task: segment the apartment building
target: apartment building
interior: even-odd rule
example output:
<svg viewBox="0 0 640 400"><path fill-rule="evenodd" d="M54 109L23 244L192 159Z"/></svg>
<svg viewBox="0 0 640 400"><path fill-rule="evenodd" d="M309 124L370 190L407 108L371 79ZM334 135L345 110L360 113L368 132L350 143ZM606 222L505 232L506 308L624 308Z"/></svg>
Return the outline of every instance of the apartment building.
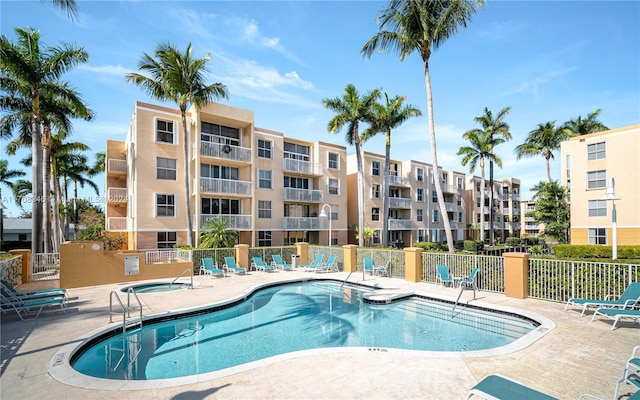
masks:
<svg viewBox="0 0 640 400"><path fill-rule="evenodd" d="M184 134L179 110L137 102L133 114L126 141L107 141L106 202L106 226L108 231L126 233L129 249L163 248L188 243L188 232L185 205L185 164L189 165L190 200L196 244L205 223L213 219L225 219L231 228L239 232L238 242L255 246L288 245L300 241L316 244L347 244L346 150L344 146L287 137L282 133L256 127L253 112L217 103L211 103L200 109L193 107L188 111L187 120L191 153L189 159L185 158L183 147ZM323 209L327 217L321 217Z"/></svg>
<svg viewBox="0 0 640 400"><path fill-rule="evenodd" d="M506 237L521 236L521 219L520 196L521 188L520 179L514 178L493 179L493 203L491 200L490 181L486 178L482 189L482 178L477 176L469 176L467 180L467 188L466 192L467 206L466 210L469 227L465 238L474 239L479 239L482 230L480 224L482 220L481 215L484 214L484 235L486 240L490 237L491 217L491 211L493 214L494 241L499 242L504 242ZM484 203L481 202L483 196L481 188L484 192Z"/></svg>
<svg viewBox="0 0 640 400"><path fill-rule="evenodd" d="M537 237L544 233L545 224L536 224L534 217L528 216L525 214L535 211L535 206L536 202L531 200L520 200L521 218L521 237L529 236L530 237Z"/></svg>
<svg viewBox="0 0 640 400"><path fill-rule="evenodd" d="M617 245L640 245L640 124L606 131L573 137L561 144L561 184L568 188L570 193L571 227L571 244L591 244L612 245L612 215L614 203L617 211ZM607 188L614 180L615 201L605 199Z"/></svg>

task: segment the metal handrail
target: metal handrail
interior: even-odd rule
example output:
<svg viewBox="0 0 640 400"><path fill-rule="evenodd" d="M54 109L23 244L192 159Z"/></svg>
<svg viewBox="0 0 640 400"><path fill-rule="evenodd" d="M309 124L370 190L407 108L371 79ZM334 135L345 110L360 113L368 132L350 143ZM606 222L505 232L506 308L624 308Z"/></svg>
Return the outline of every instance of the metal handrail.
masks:
<svg viewBox="0 0 640 400"><path fill-rule="evenodd" d="M140 327L142 327L142 304L138 296L130 286L127 291L127 306L126 309L120 298L116 289L112 290L110 294L109 307L109 322L112 323L113 307L113 302L114 294L117 301L121 307L123 314L123 318L122 333L125 334L126 332L127 317L131 317L130 311L131 307L131 295L132 293L137 302L139 306L139 313Z"/></svg>
<svg viewBox="0 0 640 400"><path fill-rule="evenodd" d="M190 289L193 289L193 273L191 269L186 269L180 274L169 284L169 288L171 289L171 285L173 284L186 273L189 272L191 272L191 276L190 277L191 281L190 285Z"/></svg>

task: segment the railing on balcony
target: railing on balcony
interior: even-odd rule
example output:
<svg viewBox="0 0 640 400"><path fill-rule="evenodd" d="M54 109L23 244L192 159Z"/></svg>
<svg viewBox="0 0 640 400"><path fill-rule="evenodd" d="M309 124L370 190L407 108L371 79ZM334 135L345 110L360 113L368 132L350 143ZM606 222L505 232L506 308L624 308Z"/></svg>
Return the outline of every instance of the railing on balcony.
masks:
<svg viewBox="0 0 640 400"><path fill-rule="evenodd" d="M502 227L500 223L494 222L493 224L493 228L496 229L502 229ZM486 230L490 229L490 224L489 222L485 222L484 225L484 229Z"/></svg>
<svg viewBox="0 0 640 400"><path fill-rule="evenodd" d="M450 225L451 229L458 229L459 227L459 226L458 222L450 221Z"/></svg>
<svg viewBox="0 0 640 400"><path fill-rule="evenodd" d="M200 214L200 227L202 228L208 221L213 220L226 220L229 229L238 230L247 230L251 229L252 215L220 214Z"/></svg>
<svg viewBox="0 0 640 400"><path fill-rule="evenodd" d="M235 161L250 163L251 161L251 149L237 146L219 143L215 143L206 141L200 141L200 155L203 156L219 158Z"/></svg>
<svg viewBox="0 0 640 400"><path fill-rule="evenodd" d="M407 198L397 197L390 197L389 200L389 206L392 208L402 208L407 209L411 207L411 199Z"/></svg>
<svg viewBox="0 0 640 400"><path fill-rule="evenodd" d="M519 201L520 199L520 195L518 193L514 193L512 196L512 200L515 201Z"/></svg>
<svg viewBox="0 0 640 400"><path fill-rule="evenodd" d="M283 229L288 230L319 230L324 229L324 218L314 217L283 217Z"/></svg>
<svg viewBox="0 0 640 400"><path fill-rule="evenodd" d="M252 186L251 182L227 179L211 178L202 177L204 178L200 178L200 191L207 193L217 193L239 195L250 196Z"/></svg>
<svg viewBox="0 0 640 400"><path fill-rule="evenodd" d="M312 175L319 176L323 175L323 165L320 163L316 163L300 160L285 158L283 164L283 168L285 172L291 172L303 174L308 175Z"/></svg>
<svg viewBox="0 0 640 400"><path fill-rule="evenodd" d="M127 161L122 159L113 159L109 158L107 164L107 172L124 173L125 175L128 171L127 165Z"/></svg>
<svg viewBox="0 0 640 400"><path fill-rule="evenodd" d="M454 185L451 185L441 184L442 191L445 193L452 193L454 194L459 193Z"/></svg>
<svg viewBox="0 0 640 400"><path fill-rule="evenodd" d="M107 202L126 202L128 201L128 197L127 188L122 188L111 187L107 188Z"/></svg>
<svg viewBox="0 0 640 400"><path fill-rule="evenodd" d="M412 226L411 225L411 220L409 219L390 219L388 220L389 224L389 229L392 230L411 230Z"/></svg>
<svg viewBox="0 0 640 400"><path fill-rule="evenodd" d="M446 211L451 212L456 212L458 209L457 203L445 202L445 207Z"/></svg>
<svg viewBox="0 0 640 400"><path fill-rule="evenodd" d="M390 186L409 186L410 184L409 180L410 179L399 176L398 176L393 175L389 176L389 182Z"/></svg>
<svg viewBox="0 0 640 400"><path fill-rule="evenodd" d="M283 201L293 201L308 202L319 203L323 201L323 191L319 190L304 189L288 188L283 188Z"/></svg>
<svg viewBox="0 0 640 400"><path fill-rule="evenodd" d="M127 218L125 217L108 217L107 220L107 231L126 231L127 229Z"/></svg>

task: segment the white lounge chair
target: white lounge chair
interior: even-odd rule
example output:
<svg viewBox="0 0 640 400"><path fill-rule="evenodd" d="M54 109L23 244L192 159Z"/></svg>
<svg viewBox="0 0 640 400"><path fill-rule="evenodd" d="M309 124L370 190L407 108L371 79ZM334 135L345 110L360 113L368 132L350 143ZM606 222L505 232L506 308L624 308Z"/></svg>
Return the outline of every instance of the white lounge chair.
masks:
<svg viewBox="0 0 640 400"><path fill-rule="evenodd" d="M615 308L630 308L637 303L640 302L640 282L634 282L629 285L619 297L611 295L607 295L604 300L580 298L570 298L565 306L565 312L569 305L582 306L582 311L581 315L582 317L588 307L593 307L598 308L602 307Z"/></svg>
<svg viewBox="0 0 640 400"><path fill-rule="evenodd" d="M489 400L512 400L516 399L539 400L559 400L559 399L545 393L529 387L519 382L497 374L488 376L471 388L466 399L470 399L473 395Z"/></svg>
<svg viewBox="0 0 640 400"><path fill-rule="evenodd" d="M225 257L225 264L223 267L224 270L230 273L242 274L246 274L247 270L244 268L237 265L234 257L227 256L229 257Z"/></svg>
<svg viewBox="0 0 640 400"><path fill-rule="evenodd" d="M278 254L274 254L273 256L272 254L272 265L283 270L292 270L292 264L288 263L284 263L281 257L282 256Z"/></svg>
<svg viewBox="0 0 640 400"><path fill-rule="evenodd" d="M611 330L615 329L618 322L623 318L635 320L636 322L640 323L640 310L636 309L609 308L601 307L595 310L591 320L592 321L599 315L603 316L614 321L612 325Z"/></svg>

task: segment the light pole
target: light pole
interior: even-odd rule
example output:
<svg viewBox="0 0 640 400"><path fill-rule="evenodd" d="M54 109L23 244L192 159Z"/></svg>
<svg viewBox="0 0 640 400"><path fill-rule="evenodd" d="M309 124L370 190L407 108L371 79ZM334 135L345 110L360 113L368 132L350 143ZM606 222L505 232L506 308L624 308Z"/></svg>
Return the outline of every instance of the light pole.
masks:
<svg viewBox="0 0 640 400"><path fill-rule="evenodd" d="M331 206L328 204L324 204L321 209L320 215L318 216L323 217L328 217L329 225L329 247L333 246L332 245L332 219L331 214L332 214L331 210ZM325 207L328 207L329 211L329 212L328 216L325 212Z"/></svg>
<svg viewBox="0 0 640 400"><path fill-rule="evenodd" d="M611 176L609 185L607 187L605 195L602 200L608 201L612 201L612 260L617 259L617 213L615 204L615 200L620 200L620 198L616 198L615 193L615 180Z"/></svg>

